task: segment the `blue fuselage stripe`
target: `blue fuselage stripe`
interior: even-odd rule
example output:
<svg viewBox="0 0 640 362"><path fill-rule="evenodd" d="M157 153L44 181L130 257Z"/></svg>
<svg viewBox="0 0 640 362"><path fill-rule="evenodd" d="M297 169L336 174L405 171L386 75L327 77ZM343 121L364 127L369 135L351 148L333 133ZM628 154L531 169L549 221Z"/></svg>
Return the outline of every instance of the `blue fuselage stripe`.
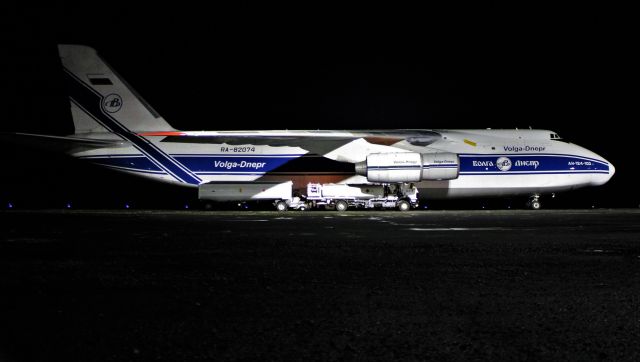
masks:
<svg viewBox="0 0 640 362"><path fill-rule="evenodd" d="M550 165L546 163L551 155L545 155L546 159L530 158L528 164L516 166L517 158L513 157L510 160L511 166L508 170L502 171L497 167L497 157L483 155L479 158L471 158L461 162L461 176L506 175L599 174L609 174L608 165L592 161L588 164L569 165L568 162L580 162L579 157L559 156L561 160ZM283 165L298 157L293 156L283 157L267 157L261 154L206 156L200 155L193 157L184 153L179 155L172 154L179 162L200 176L223 175L262 175L275 172ZM165 170L151 159L141 154L109 154L101 155L81 156L82 159L86 159L103 166L131 170L136 170L147 173L168 174ZM377 167L371 169L381 171L385 170L390 171L419 170L418 165L407 166ZM457 165L422 165L423 169L457 169ZM473 160L484 163L473 166ZM466 155L460 159L465 159Z"/></svg>
<svg viewBox="0 0 640 362"><path fill-rule="evenodd" d="M609 164L606 162L576 155L556 154L493 154L489 155L469 154L460 154L460 175L497 175L548 174L582 174L586 173L603 174L609 173Z"/></svg>
<svg viewBox="0 0 640 362"><path fill-rule="evenodd" d="M540 172L487 172L469 173L471 172L460 173L460 175L467 176L489 176L487 175L496 176L507 176L530 175L541 175L564 174L570 174L574 175L583 174L610 174L606 171L542 171Z"/></svg>

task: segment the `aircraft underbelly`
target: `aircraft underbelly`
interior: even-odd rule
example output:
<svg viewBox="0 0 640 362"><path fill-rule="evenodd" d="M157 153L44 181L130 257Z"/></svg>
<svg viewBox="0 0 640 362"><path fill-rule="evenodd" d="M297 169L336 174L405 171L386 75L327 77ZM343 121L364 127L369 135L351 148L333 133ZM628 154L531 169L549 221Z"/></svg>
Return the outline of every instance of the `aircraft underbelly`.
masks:
<svg viewBox="0 0 640 362"><path fill-rule="evenodd" d="M587 186L592 183L592 175L584 174L563 174L559 175L549 174L542 174L538 175L485 175L461 176L457 179L448 181L430 181L417 183L421 198L430 199L460 198L471 197L492 197L526 195L537 193L543 193L560 192Z"/></svg>

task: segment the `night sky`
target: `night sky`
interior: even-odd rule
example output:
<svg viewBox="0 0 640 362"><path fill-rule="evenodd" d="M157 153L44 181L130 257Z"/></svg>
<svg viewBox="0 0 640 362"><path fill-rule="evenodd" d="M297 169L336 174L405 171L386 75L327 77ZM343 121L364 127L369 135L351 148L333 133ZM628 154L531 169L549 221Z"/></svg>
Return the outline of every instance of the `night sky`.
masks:
<svg viewBox="0 0 640 362"><path fill-rule="evenodd" d="M8 6L0 15L4 45L2 75L2 131L65 134L72 133L68 102L63 90L56 43L74 43L92 46L175 128L185 130L268 129L477 128L538 128L554 130L566 139L590 149L613 162L618 172L608 185L567 196L568 206L638 206L640 198L635 191L632 152L636 138L631 128L637 119L637 59L629 10L593 7L567 8L504 7L500 5L443 9L391 8L369 5L312 4L281 7L245 5L207 9L173 3L169 6L135 6L122 3L99 2L30 8ZM72 199L76 205L100 206L134 197L146 201L161 191L166 199L182 202L186 194L179 190L96 169L56 156L5 145L3 151L2 201L27 204L37 199L54 206Z"/></svg>

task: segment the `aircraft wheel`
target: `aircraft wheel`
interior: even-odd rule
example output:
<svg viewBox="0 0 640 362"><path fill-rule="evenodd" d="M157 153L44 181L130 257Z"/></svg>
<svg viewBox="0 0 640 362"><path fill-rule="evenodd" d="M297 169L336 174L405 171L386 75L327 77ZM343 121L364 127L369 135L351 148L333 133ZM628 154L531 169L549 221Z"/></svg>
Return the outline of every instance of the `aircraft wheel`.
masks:
<svg viewBox="0 0 640 362"><path fill-rule="evenodd" d="M340 200L336 202L335 206L335 210L340 212L345 211L348 209L348 205L346 201L342 200Z"/></svg>
<svg viewBox="0 0 640 362"><path fill-rule="evenodd" d="M278 201L275 206L277 211L287 211L288 207L288 205L283 201Z"/></svg>
<svg viewBox="0 0 640 362"><path fill-rule="evenodd" d="M541 209L542 206L539 200L534 200L530 202L530 208L533 210L537 210Z"/></svg>
<svg viewBox="0 0 640 362"><path fill-rule="evenodd" d="M406 211L410 210L411 206L407 201L399 201L397 205L398 210L401 211Z"/></svg>

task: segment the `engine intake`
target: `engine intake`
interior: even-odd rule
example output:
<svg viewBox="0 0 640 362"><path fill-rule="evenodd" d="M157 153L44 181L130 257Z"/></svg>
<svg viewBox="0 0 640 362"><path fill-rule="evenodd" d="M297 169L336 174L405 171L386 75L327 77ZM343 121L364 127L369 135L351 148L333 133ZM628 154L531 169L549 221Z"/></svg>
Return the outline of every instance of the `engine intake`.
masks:
<svg viewBox="0 0 640 362"><path fill-rule="evenodd" d="M373 182L417 182L425 180L447 180L456 179L459 174L459 159L457 154L445 152L423 154L412 152L404 153L381 153L369 154L366 161L355 164L356 173L367 177L368 181Z"/></svg>

